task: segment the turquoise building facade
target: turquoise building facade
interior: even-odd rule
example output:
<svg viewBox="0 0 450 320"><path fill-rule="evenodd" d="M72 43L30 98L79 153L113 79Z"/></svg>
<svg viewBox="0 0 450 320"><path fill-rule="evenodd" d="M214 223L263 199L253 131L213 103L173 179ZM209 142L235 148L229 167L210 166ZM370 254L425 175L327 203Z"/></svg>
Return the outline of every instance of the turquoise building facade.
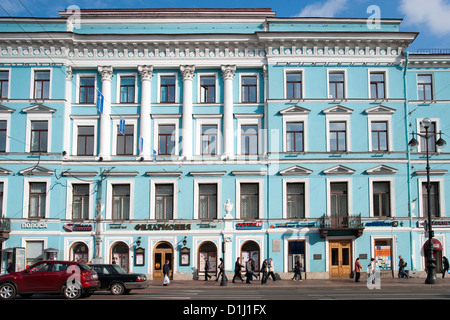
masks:
<svg viewBox="0 0 450 320"><path fill-rule="evenodd" d="M448 192L449 147L435 144L449 129L447 109L450 105L450 55L444 51L409 52L408 47L418 34L400 31L401 19L381 19L375 28L364 19L305 18L281 18L269 9L183 9L65 10L56 18L0 18L0 153L2 271L11 257L19 269L41 259L59 259L120 264L125 270L144 273L159 279L165 259L170 261L173 279L203 278L205 258L209 260L214 274L222 257L228 273L233 273L236 259L256 261L257 271L263 260L271 258L281 279L292 277L294 260L300 257L306 278L351 278L354 260L359 257L364 268L373 256L384 274L397 277L399 255L407 261L410 272L424 277L427 245L424 230L427 208L425 139L415 147L407 145L414 133L424 133L423 119L430 118L429 132L436 133L429 141L431 185L431 206L436 242L432 245L439 265L446 254L450 220L446 202Z"/></svg>

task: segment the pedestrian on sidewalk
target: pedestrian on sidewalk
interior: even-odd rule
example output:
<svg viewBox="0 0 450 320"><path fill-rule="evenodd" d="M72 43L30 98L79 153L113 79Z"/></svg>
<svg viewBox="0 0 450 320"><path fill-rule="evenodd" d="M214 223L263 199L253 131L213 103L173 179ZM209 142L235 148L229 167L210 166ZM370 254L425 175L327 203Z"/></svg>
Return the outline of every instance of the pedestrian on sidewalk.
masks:
<svg viewBox="0 0 450 320"><path fill-rule="evenodd" d="M227 281L228 280L225 274L224 269L224 265L223 260L224 259L220 258L220 262L218 267L219 271L216 277L216 282L218 281L220 276L222 276L222 280L225 276L225 281Z"/></svg>
<svg viewBox="0 0 450 320"><path fill-rule="evenodd" d="M368 278L367 282L371 281L373 285L374 283L375 285L376 277L376 263L374 258L371 258L371 261L368 266Z"/></svg>
<svg viewBox="0 0 450 320"><path fill-rule="evenodd" d="M238 278L242 281L241 282L245 281L242 278L241 273L241 269L244 267L240 264L240 260L239 256L236 260L235 264L233 280L232 279L232 283L234 283L236 278Z"/></svg>
<svg viewBox="0 0 450 320"><path fill-rule="evenodd" d="M261 269L262 276L261 280L261 284L266 284L268 274L267 276L267 259L264 259Z"/></svg>
<svg viewBox="0 0 450 320"><path fill-rule="evenodd" d="M251 263L250 259L245 263L246 277L246 283L248 284L252 283L249 281L252 280L252 276Z"/></svg>
<svg viewBox="0 0 450 320"><path fill-rule="evenodd" d="M166 262L163 267L163 271L164 279L163 285L166 286L170 283L169 275L170 269L169 260L166 260Z"/></svg>
<svg viewBox="0 0 450 320"><path fill-rule="evenodd" d="M254 260L250 258L250 261L249 259L251 266L251 280L253 280L253 276L256 280L258 277L254 272L256 268Z"/></svg>
<svg viewBox="0 0 450 320"><path fill-rule="evenodd" d="M450 266L449 267L449 262L447 258L445 257L447 256L443 256L443 265L442 278L443 280L446 273L447 273Z"/></svg>
<svg viewBox="0 0 450 320"><path fill-rule="evenodd" d="M267 277L271 276L273 280L273 281L277 281L276 280L273 270L274 272L274 263L272 259L272 258L269 259L268 268L268 275Z"/></svg>
<svg viewBox="0 0 450 320"><path fill-rule="evenodd" d="M360 273L363 269L360 263L359 258L360 257L358 257L355 262L355 282L359 282L360 277Z"/></svg>
<svg viewBox="0 0 450 320"><path fill-rule="evenodd" d="M299 279L297 280L302 281L301 269L302 267L301 262L299 257L297 257L294 268L294 275L292 279L290 280L296 280L298 276Z"/></svg>
<svg viewBox="0 0 450 320"><path fill-rule="evenodd" d="M399 256L399 262L398 266L399 268L398 274L398 278L404 278L402 277L409 278L408 274L406 273L405 268L407 265L407 264L402 257L403 256Z"/></svg>
<svg viewBox="0 0 450 320"><path fill-rule="evenodd" d="M205 264L204 268L205 276L205 281L207 281L209 277L210 278L211 278L210 274L209 276L208 273L210 266L208 259L209 258L205 258Z"/></svg>

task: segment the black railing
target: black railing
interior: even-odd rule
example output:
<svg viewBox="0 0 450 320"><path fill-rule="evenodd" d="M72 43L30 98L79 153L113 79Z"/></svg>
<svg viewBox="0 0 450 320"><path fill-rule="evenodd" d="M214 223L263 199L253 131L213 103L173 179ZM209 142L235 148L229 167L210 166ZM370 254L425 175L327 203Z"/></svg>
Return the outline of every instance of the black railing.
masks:
<svg viewBox="0 0 450 320"><path fill-rule="evenodd" d="M344 231L348 230L351 231L355 231L355 235L358 236L362 235L362 231L364 227L362 223L361 214L354 216L343 216L345 217L337 216L331 216L331 217L324 215L320 218L319 223L319 229L322 236L326 236L330 230L337 231Z"/></svg>
<svg viewBox="0 0 450 320"><path fill-rule="evenodd" d="M6 218L0 218L0 232L10 232L11 230L11 224L10 219Z"/></svg>

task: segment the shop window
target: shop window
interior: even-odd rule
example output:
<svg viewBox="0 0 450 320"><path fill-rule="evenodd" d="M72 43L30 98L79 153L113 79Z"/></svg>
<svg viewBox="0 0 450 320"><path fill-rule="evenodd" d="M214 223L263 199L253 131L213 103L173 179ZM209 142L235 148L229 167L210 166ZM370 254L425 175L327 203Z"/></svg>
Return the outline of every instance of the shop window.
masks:
<svg viewBox="0 0 450 320"><path fill-rule="evenodd" d="M72 260L85 263L89 261L89 252L88 248L86 244L81 242L77 242L79 243L75 243L72 247Z"/></svg>
<svg viewBox="0 0 450 320"><path fill-rule="evenodd" d="M114 245L112 249L112 263L115 264L119 265L121 268L127 272L129 272L129 249L128 245L122 242L119 242Z"/></svg>
<svg viewBox="0 0 450 320"><path fill-rule="evenodd" d="M293 272L297 258L300 258L300 260L302 267L302 271L305 271L305 242L303 241L289 241L288 244L288 270L289 272Z"/></svg>
<svg viewBox="0 0 450 320"><path fill-rule="evenodd" d="M209 241L203 243L202 244L199 249L198 264L199 268L199 272L203 272L205 271L204 266L205 268L205 260L208 259L210 267L208 273L213 273L213 274L217 272L217 248L215 244Z"/></svg>
<svg viewBox="0 0 450 320"><path fill-rule="evenodd" d="M245 266L245 264L250 258L254 260L255 266L255 270L253 271L259 271L260 267L260 248L258 244L256 242L252 241L247 241L242 245L241 250L241 264Z"/></svg>

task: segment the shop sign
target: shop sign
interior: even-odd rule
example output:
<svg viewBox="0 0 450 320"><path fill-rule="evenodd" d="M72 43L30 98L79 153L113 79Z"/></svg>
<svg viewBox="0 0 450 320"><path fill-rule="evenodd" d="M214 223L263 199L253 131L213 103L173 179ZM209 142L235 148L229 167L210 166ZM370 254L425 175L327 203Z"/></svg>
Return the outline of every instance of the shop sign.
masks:
<svg viewBox="0 0 450 320"><path fill-rule="evenodd" d="M399 226L399 222L397 221L375 221L371 222L366 222L365 225L367 227L397 227ZM400 224L401 226L401 223Z"/></svg>
<svg viewBox="0 0 450 320"><path fill-rule="evenodd" d="M178 230L182 231L187 230L191 230L191 225L189 224L138 224L135 226L135 230L150 231L169 231L174 230L178 231Z"/></svg>
<svg viewBox="0 0 450 320"><path fill-rule="evenodd" d="M236 230L258 230L262 229L263 222L251 222L247 223L236 223Z"/></svg>
<svg viewBox="0 0 450 320"><path fill-rule="evenodd" d="M432 221L432 227L442 227L440 228L450 227L450 220L439 220L437 221ZM418 227L423 228L424 228L425 224L425 221L418 221L417 224Z"/></svg>
<svg viewBox="0 0 450 320"><path fill-rule="evenodd" d="M65 231L70 232L88 232L93 230L93 229L92 225L86 224L65 224L63 227Z"/></svg>
<svg viewBox="0 0 450 320"><path fill-rule="evenodd" d="M47 223L41 222L25 222L21 224L21 228L24 229L47 229Z"/></svg>
<svg viewBox="0 0 450 320"><path fill-rule="evenodd" d="M284 223L279 223L271 225L270 226L271 229L280 228L299 228L314 227L316 224L316 222L309 222L304 221L300 222Z"/></svg>

